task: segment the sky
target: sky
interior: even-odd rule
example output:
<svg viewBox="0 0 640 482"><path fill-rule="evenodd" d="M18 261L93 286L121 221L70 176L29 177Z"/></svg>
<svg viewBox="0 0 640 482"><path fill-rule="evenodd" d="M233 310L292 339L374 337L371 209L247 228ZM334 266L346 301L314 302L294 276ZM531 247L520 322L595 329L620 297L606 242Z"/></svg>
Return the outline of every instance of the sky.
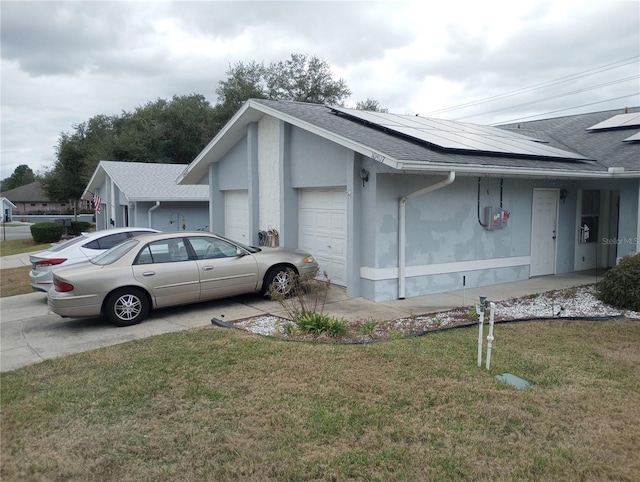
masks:
<svg viewBox="0 0 640 482"><path fill-rule="evenodd" d="M345 105L354 108L357 102L372 99L393 113L419 115L486 124L568 115L640 105L640 0L544 0L367 1L14 1L0 0L1 36L1 179L8 178L21 163L40 174L55 164L55 147L62 132L73 132L73 126L97 115L117 115L158 99L169 99L175 95L203 94L213 106L218 100L215 91L231 66L238 63L287 61L293 53L319 57L328 63L335 79L344 79L352 92Z"/></svg>

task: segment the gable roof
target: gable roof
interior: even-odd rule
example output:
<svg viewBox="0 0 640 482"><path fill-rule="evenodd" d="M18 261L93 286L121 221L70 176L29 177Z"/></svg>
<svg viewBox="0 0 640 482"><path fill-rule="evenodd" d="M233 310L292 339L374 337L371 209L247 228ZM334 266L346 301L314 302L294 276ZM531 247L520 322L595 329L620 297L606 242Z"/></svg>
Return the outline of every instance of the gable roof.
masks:
<svg viewBox="0 0 640 482"><path fill-rule="evenodd" d="M121 192L126 196L129 201L209 201L209 187L205 185L177 185L176 180L185 168L184 164L171 164L113 161L100 161L83 194L83 199L91 199L93 193L103 185L107 177L111 178Z"/></svg>
<svg viewBox="0 0 640 482"><path fill-rule="evenodd" d="M246 134L248 124L259 121L265 115L271 116L374 159L394 169L406 171L422 171L442 173L453 170L461 174L489 174L533 177L608 178L616 176L638 177L638 173L633 171L621 173L609 172L610 163L619 162L616 157L608 157L609 165L601 161L601 150L576 149L559 141L572 130L573 126L556 126L558 130L551 138L548 133L541 139L549 141L550 146L577 153L595 161L589 161L536 158L532 156L497 155L493 153L465 153L445 150L380 129L338 114L330 106L297 102L250 99L243 106L183 172L177 182L183 184L200 182L206 176L209 164L220 161ZM639 147L632 142L629 151L640 155Z"/></svg>
<svg viewBox="0 0 640 482"><path fill-rule="evenodd" d="M5 197L0 197L0 201L4 208L5 204L6 205L12 208L14 208L18 207L7 198Z"/></svg>
<svg viewBox="0 0 640 482"><path fill-rule="evenodd" d="M39 181L34 181L34 182L0 193L1 196L11 200L14 202L28 202L47 203L51 202L49 197L45 194Z"/></svg>
<svg viewBox="0 0 640 482"><path fill-rule="evenodd" d="M597 159L599 164L607 168L618 169L623 168L625 172L640 174L640 143L628 139L640 131L638 124L623 124L618 127L601 129L591 129L596 126L625 112L619 109L532 121L503 125L499 127L526 135L544 138L553 146L571 150ZM628 109L626 113L640 113L640 108L636 107Z"/></svg>

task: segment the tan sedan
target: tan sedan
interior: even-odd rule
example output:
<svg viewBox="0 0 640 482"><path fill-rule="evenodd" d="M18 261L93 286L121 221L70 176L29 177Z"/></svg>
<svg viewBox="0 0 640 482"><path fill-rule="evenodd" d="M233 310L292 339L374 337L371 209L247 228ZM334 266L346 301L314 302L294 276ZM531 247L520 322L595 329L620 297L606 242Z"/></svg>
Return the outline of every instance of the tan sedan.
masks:
<svg viewBox="0 0 640 482"><path fill-rule="evenodd" d="M304 276L317 274L318 264L309 253L283 248L250 247L213 234L185 231L172 233L160 233L138 236L125 241L90 261L54 271L54 285L48 292L48 305L53 312L65 317L93 317L104 316L119 327L140 323L152 309L198 302L249 293L266 293L271 284L284 293L290 288L290 270Z"/></svg>

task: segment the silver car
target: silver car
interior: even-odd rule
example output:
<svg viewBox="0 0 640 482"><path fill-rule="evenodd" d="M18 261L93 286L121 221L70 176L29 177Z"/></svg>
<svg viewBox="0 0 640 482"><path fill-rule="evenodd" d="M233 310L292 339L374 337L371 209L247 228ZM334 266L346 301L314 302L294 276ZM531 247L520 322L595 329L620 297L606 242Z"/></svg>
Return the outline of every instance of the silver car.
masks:
<svg viewBox="0 0 640 482"><path fill-rule="evenodd" d="M184 231L143 235L127 240L88 262L56 270L54 274L54 285L48 292L48 305L53 312L66 317L93 317L104 316L119 327L140 323L152 309L205 301L248 293L266 292L273 283L282 292L288 291L291 271L304 276L313 275L318 272L318 264L310 254L297 250L246 246L214 234Z"/></svg>
<svg viewBox="0 0 640 482"><path fill-rule="evenodd" d="M53 245L48 249L31 254L29 258L32 268L29 273L30 283L33 289L37 291L48 291L53 282L53 270L59 268L82 262L100 255L110 248L129 238L139 234L157 232L154 228L122 227L82 234L69 240Z"/></svg>

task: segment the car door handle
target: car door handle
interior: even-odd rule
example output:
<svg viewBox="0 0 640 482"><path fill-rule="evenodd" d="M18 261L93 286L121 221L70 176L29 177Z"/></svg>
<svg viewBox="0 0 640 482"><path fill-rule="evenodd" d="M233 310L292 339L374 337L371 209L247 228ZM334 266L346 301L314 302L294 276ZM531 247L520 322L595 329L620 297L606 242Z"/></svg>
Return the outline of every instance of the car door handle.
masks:
<svg viewBox="0 0 640 482"><path fill-rule="evenodd" d="M143 276L152 276L156 274L155 271L145 271L147 272L143 272Z"/></svg>
<svg viewBox="0 0 640 482"><path fill-rule="evenodd" d="M206 266L201 269L204 271L212 270L215 268L212 266Z"/></svg>

